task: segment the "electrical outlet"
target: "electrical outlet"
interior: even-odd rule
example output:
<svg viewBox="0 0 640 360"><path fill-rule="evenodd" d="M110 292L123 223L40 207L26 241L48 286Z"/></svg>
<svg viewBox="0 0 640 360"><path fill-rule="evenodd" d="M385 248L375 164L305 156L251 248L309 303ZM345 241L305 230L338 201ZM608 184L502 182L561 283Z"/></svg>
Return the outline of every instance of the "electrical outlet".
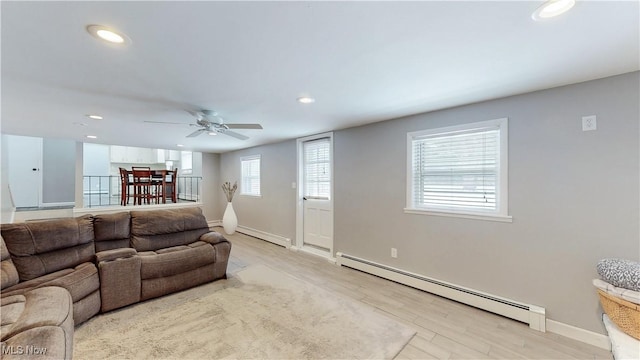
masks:
<svg viewBox="0 0 640 360"><path fill-rule="evenodd" d="M582 130L585 131L589 131L596 130L597 126L596 120L596 116L594 115L590 115L592 116L586 116L582 117Z"/></svg>
<svg viewBox="0 0 640 360"><path fill-rule="evenodd" d="M397 250L396 248L391 248L391 256L392 258L396 258L398 257Z"/></svg>

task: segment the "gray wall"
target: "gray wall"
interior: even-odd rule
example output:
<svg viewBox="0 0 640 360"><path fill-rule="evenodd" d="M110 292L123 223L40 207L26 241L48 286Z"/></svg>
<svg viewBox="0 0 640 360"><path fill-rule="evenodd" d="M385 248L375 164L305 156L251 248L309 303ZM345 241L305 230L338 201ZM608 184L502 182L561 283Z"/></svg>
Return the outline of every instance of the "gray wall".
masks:
<svg viewBox="0 0 640 360"><path fill-rule="evenodd" d="M596 295L590 280L597 276L594 265L603 257L624 257L640 260L639 200L639 75L635 73L627 75L450 109L341 131L335 134L335 244L336 250L439 279L547 308L549 318L593 331L603 332ZM455 218L405 214L406 180L406 132L496 118L509 117L509 212L513 217L513 224ZM598 131L586 132L581 131L581 116L593 114L598 116ZM391 246L398 249L398 259L389 257Z"/></svg>
<svg viewBox="0 0 640 360"><path fill-rule="evenodd" d="M43 203L74 203L75 199L75 141L70 140L52 139L43 139L43 191Z"/></svg>
<svg viewBox="0 0 640 360"><path fill-rule="evenodd" d="M9 189L9 178L8 173L9 169L8 160L9 159L8 152L8 140L6 135L2 134L0 137L0 223L10 223L13 218L14 206Z"/></svg>
<svg viewBox="0 0 640 360"><path fill-rule="evenodd" d="M640 72L408 117L334 132L335 220L335 250L453 283L546 308L548 318L604 334L597 297L590 280L597 277L595 266L599 258L620 257L640 260L639 159L640 112L638 107ZM406 182L406 132L503 117L509 117L509 212L513 217L512 224L468 219L405 214ZM295 180L296 142L290 141L221 155L222 180L238 180L240 156L262 154L262 199L238 197L234 204L240 224L293 239L295 232L295 192L289 185ZM598 130L590 132L581 131L581 116L598 115ZM390 258L390 247L398 248L398 259Z"/></svg>
<svg viewBox="0 0 640 360"><path fill-rule="evenodd" d="M202 181L202 193L203 213L208 221L219 220L222 218L222 213L220 199L224 197L221 189L220 172L220 154L201 153L201 168L203 180Z"/></svg>
<svg viewBox="0 0 640 360"><path fill-rule="evenodd" d="M233 206L237 216L239 225L263 231L288 238L293 240L295 236L296 190L291 188L291 183L296 181L296 140L225 153L221 157L221 183L227 181L240 183L241 171L240 158L244 156L261 155L261 197L240 195L238 190L233 200ZM221 189L220 192L221 196L219 205L223 212L226 205L226 199Z"/></svg>

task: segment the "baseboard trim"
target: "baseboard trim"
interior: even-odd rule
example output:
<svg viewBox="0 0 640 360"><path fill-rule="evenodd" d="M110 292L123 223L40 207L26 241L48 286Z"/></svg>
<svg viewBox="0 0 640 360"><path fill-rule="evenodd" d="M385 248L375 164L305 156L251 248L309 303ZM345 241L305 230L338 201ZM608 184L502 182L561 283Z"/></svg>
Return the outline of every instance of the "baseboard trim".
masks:
<svg viewBox="0 0 640 360"><path fill-rule="evenodd" d="M337 264L337 260L335 257L331 256L329 252L328 251L324 251L307 246L301 246L303 247L296 246L292 246L288 249L295 252L303 252L312 255L320 257L326 259L329 263L333 264Z"/></svg>
<svg viewBox="0 0 640 360"><path fill-rule="evenodd" d="M75 202L55 202L51 203L41 203L40 206L41 207L45 208L50 207L54 207L71 206L75 206Z"/></svg>
<svg viewBox="0 0 640 360"><path fill-rule="evenodd" d="M277 245L282 246L288 249L291 247L291 239L259 230L240 225L236 229L237 232L251 236L273 243Z"/></svg>
<svg viewBox="0 0 640 360"><path fill-rule="evenodd" d="M207 221L207 223L210 228L215 227L222 227L222 220L210 220L212 221Z"/></svg>
<svg viewBox="0 0 640 360"><path fill-rule="evenodd" d="M601 334L550 319L546 319L546 331L569 338L610 351L611 349L611 343L609 337L606 335Z"/></svg>

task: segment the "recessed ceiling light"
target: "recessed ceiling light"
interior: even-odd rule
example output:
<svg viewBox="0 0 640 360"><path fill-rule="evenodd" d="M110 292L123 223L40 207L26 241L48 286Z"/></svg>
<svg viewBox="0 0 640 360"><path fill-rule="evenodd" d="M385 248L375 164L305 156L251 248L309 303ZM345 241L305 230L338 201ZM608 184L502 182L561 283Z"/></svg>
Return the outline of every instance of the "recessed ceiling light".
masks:
<svg viewBox="0 0 640 360"><path fill-rule="evenodd" d="M575 0L549 0L536 9L532 16L533 20L539 21L546 20L560 15L566 12L572 8L575 4Z"/></svg>
<svg viewBox="0 0 640 360"><path fill-rule="evenodd" d="M297 100L299 103L306 104L314 103L315 101L315 99L311 97L305 96L301 96L303 97L298 97Z"/></svg>
<svg viewBox="0 0 640 360"><path fill-rule="evenodd" d="M179 147L183 147L185 145L181 144L178 144L175 146Z"/></svg>
<svg viewBox="0 0 640 360"><path fill-rule="evenodd" d="M214 136L218 134L214 131L210 131L209 133L208 131L208 135L213 136Z"/></svg>
<svg viewBox="0 0 640 360"><path fill-rule="evenodd" d="M111 43L118 44L129 44L131 41L126 35L110 28L100 25L88 25L86 28L88 32L92 35L97 38Z"/></svg>
<svg viewBox="0 0 640 360"><path fill-rule="evenodd" d="M97 139L97 136L93 135L87 135L86 137L90 139Z"/></svg>
<svg viewBox="0 0 640 360"><path fill-rule="evenodd" d="M96 120L102 120L103 118L102 116L98 115L94 115L88 114L90 115L85 115L89 118Z"/></svg>

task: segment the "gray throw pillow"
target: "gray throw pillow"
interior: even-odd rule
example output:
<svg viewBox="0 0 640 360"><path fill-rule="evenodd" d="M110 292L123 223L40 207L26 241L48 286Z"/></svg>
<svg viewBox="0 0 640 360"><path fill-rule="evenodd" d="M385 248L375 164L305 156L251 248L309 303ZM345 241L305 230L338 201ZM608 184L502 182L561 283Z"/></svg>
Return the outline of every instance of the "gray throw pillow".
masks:
<svg viewBox="0 0 640 360"><path fill-rule="evenodd" d="M617 287L628 289L635 291L640 291L640 262L622 259L603 259L598 262L597 267L597 271L603 280Z"/></svg>

